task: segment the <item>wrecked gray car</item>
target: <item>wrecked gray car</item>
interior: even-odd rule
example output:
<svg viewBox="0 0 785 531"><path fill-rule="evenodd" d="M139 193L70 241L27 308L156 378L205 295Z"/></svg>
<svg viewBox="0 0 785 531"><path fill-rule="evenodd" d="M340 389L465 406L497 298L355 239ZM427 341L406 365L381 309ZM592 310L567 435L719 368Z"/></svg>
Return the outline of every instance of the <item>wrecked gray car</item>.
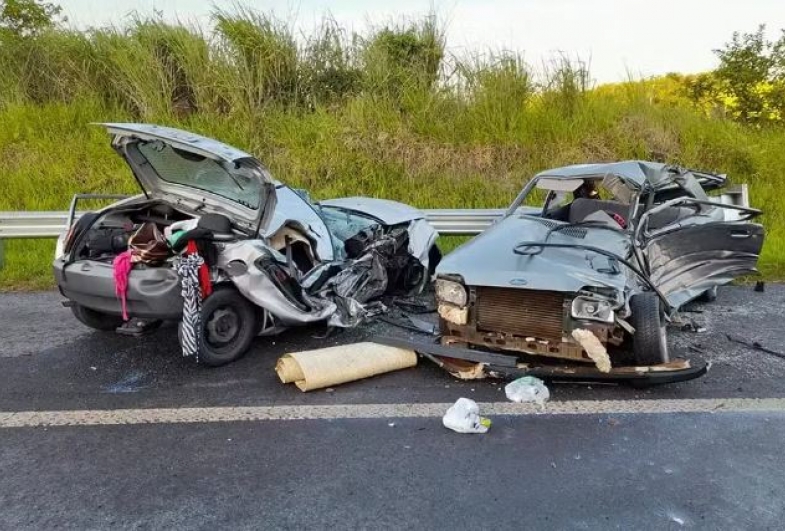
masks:
<svg viewBox="0 0 785 531"><path fill-rule="evenodd" d="M194 353L202 363L215 366L235 360L245 352L255 336L273 334L292 326L321 322L337 327L352 327L385 308L380 298L419 292L426 285L440 255L435 243L437 235L417 209L391 201L360 197L311 202L306 195L274 180L262 163L250 155L223 143L184 131L147 124L102 124L112 136L112 147L126 160L143 193L73 220L77 200L103 197L89 194L77 196L72 204L68 230L58 241L53 269L56 281L78 321L98 330L114 330L135 317L147 326L181 318L180 338L185 354Z"/></svg>
<svg viewBox="0 0 785 531"><path fill-rule="evenodd" d="M528 355L527 359L549 359L594 363L604 374L616 367L664 366L670 361L665 327L678 309L696 297L713 298L717 287L739 276L754 272L764 239L763 226L751 221L762 213L757 209L721 203L706 193L725 185L727 177L652 162L630 161L617 163L578 165L544 171L530 180L499 222L446 257L437 268L435 286L443 343L458 346L478 346Z"/></svg>

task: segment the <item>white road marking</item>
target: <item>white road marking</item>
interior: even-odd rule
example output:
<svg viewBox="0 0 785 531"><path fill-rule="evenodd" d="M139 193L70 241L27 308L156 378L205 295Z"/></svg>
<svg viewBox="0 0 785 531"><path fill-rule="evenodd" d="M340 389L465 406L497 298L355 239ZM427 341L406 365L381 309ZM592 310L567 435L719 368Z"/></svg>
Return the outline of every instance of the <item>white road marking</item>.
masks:
<svg viewBox="0 0 785 531"><path fill-rule="evenodd" d="M441 417L451 404L445 403L425 403L417 404L298 405L241 407L173 408L138 409L38 411L0 412L0 428L159 424L288 420L423 418ZM785 398L754 399L744 398L722 399L603 400L599 401L555 401L547 404L544 414L559 415L616 414L709 413L736 412L785 412ZM522 416L542 413L536 405L506 402L480 403L481 413L486 416L503 415Z"/></svg>

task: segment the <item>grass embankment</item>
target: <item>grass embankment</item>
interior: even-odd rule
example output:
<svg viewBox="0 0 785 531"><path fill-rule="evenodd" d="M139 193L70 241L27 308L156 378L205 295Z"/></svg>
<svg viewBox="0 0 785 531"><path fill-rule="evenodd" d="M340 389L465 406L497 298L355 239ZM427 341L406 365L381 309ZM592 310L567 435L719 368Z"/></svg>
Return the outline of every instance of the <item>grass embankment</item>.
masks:
<svg viewBox="0 0 785 531"><path fill-rule="evenodd" d="M59 30L34 38L0 42L0 159L0 210L64 210L75 192L133 192L136 186L125 165L109 147L106 134L90 122L131 120L159 123L196 131L248 150L264 161L278 178L294 186L309 189L315 198L360 194L395 199L421 207L465 208L506 206L532 174L544 168L573 163L654 157L692 167L729 173L733 182L750 184L753 205L764 209L768 240L759 266L767 278L785 278L785 230L780 189L785 183L785 130L753 129L695 111L685 100L660 97L657 83L639 82L588 90L585 71L564 61L536 77L515 54L500 54L468 60L445 59L441 37L430 22L375 32L364 38L349 37L328 21L306 44L296 42L285 27L249 13L232 14L218 14L216 34L206 35L192 28L167 26L155 21L141 21L128 28L79 33ZM41 288L53 285L49 269L54 241L6 241L4 270L0 271L0 288Z"/></svg>

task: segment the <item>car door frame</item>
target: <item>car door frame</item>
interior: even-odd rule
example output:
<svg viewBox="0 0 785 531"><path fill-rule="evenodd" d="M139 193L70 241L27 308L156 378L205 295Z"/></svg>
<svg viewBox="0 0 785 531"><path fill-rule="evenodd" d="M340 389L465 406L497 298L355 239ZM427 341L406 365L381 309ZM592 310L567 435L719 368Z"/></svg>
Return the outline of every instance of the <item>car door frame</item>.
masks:
<svg viewBox="0 0 785 531"><path fill-rule="evenodd" d="M738 276L756 271L756 265L763 243L764 231L762 225L750 221L762 214L759 209L722 203L690 196L682 196L647 209L638 220L634 235L636 246L641 250L647 275L668 300L674 309L697 297L707 290L729 282ZM648 230L649 221L654 214L679 206L695 208L695 214L675 221L652 232ZM724 214L720 220L707 215L713 209L725 209L739 212L737 219L729 219Z"/></svg>

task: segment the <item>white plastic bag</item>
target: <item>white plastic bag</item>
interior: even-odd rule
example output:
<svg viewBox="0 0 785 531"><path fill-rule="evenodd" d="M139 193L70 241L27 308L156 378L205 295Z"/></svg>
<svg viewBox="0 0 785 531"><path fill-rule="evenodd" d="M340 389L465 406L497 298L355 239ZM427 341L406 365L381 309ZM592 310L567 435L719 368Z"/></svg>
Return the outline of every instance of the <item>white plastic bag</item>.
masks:
<svg viewBox="0 0 785 531"><path fill-rule="evenodd" d="M543 408L550 396L549 390L544 384L542 380L532 376L524 376L510 383L505 386L505 393L508 399L514 402L522 403L527 402L534 402Z"/></svg>
<svg viewBox="0 0 785 531"><path fill-rule="evenodd" d="M460 398L448 409L443 418L443 425L447 428L459 433L486 433L491 425L490 419L479 416L479 408L475 401L465 398Z"/></svg>

